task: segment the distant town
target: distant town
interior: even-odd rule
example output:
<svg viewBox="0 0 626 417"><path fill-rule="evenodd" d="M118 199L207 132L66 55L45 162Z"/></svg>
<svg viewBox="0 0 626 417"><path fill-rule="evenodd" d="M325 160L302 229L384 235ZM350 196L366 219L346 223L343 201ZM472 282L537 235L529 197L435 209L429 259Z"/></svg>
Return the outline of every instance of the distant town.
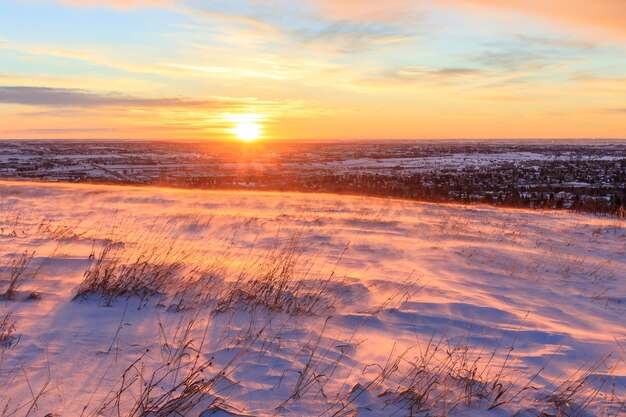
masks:
<svg viewBox="0 0 626 417"><path fill-rule="evenodd" d="M567 209L623 215L626 201L626 141L584 141L567 143L556 141L463 141L329 142L261 142L252 144L215 142L109 141L56 141L0 141L0 178L64 182L84 182L151 185L211 189L248 189L336 193L403 198L428 201L555 209Z"/></svg>

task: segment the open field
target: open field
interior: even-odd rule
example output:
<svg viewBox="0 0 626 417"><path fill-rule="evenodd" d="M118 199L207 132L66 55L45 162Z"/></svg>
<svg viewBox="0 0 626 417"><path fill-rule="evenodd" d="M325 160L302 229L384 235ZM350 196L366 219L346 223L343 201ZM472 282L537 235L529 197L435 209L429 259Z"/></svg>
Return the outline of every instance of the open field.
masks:
<svg viewBox="0 0 626 417"><path fill-rule="evenodd" d="M528 211L316 194L182 190L0 181L0 407L0 416L121 416L419 416L618 416L626 414L626 220L558 211Z"/></svg>

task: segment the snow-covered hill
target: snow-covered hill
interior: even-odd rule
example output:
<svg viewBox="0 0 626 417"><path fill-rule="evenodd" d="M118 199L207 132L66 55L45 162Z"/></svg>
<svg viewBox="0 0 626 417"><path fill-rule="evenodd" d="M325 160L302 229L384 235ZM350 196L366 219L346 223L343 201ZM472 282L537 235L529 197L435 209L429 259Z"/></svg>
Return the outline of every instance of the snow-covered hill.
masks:
<svg viewBox="0 0 626 417"><path fill-rule="evenodd" d="M626 221L560 212L542 212L431 204L347 196L286 193L220 192L82 185L0 182L0 317L0 415L123 416L276 415L303 416L508 415L616 416L626 414Z"/></svg>

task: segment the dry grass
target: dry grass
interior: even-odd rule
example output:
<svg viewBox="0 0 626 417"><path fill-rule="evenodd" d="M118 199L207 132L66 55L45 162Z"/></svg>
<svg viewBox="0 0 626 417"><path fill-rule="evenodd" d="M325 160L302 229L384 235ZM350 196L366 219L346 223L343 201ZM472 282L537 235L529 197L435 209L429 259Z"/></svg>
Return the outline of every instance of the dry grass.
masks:
<svg viewBox="0 0 626 417"><path fill-rule="evenodd" d="M29 387L30 398L21 402L16 401L12 398L5 399L0 397L0 417L27 417L44 415L44 417L57 417L54 413L46 414L40 408L39 401L43 398L51 391L51 385L52 378L49 363L46 361L45 378L36 385L31 382L29 377L24 367L11 369L7 372L0 368L0 382L6 386L17 383L24 384Z"/></svg>
<svg viewBox="0 0 626 417"><path fill-rule="evenodd" d="M230 282L225 292L221 294L217 306L217 312L223 312L233 308L247 310L251 308L262 307L270 311L279 311L296 315L322 315L333 310L333 302L327 288L332 282L335 272L331 272L329 276L317 277L311 277L313 261L303 259L302 233L298 232L293 235L282 245L268 252L260 259L255 260L248 269L244 269L234 281Z"/></svg>
<svg viewBox="0 0 626 417"><path fill-rule="evenodd" d="M193 310L195 314L217 315L246 313L253 317L263 316L264 323L259 330L251 317L249 326L233 334L228 325L218 343L238 352L226 365L216 368L204 340L197 343L191 340L193 322L178 326L170 340L164 328L160 335L165 342L161 364L156 367L147 360L148 351L126 368L117 386L97 410L100 415L123 417L161 417L183 415L200 409L223 410L229 407L218 386L236 384L228 377L243 362L255 343L262 347L254 353L263 356L280 336L264 334L279 314L288 319L302 317L325 322L321 327L293 358L292 367L285 369L278 388L289 394L275 406L284 411L303 402L314 403L322 416L352 416L358 414L361 398L374 397L382 415L424 415L445 417L465 408L487 411L504 409L546 417L551 416L567 417L582 416L597 403L606 385L598 386L595 374L606 361L607 357L587 369L568 376L549 390L535 383L543 368L529 376L520 373L512 358L513 346L504 346L502 341L492 350L471 345L469 336L454 344L443 338L412 346L399 353L394 348L386 363L369 366L359 375L345 363L358 343L353 341L358 329L344 342L326 336L328 319L334 309L334 298L329 286L336 278L333 271L329 276L314 277L311 258L304 256L308 248L303 245L302 232L297 232L280 244L256 257L240 258L238 262L244 265L234 279L229 280L229 269L236 256L228 250L201 266L187 263L184 245L178 245L177 235L166 234L133 248L122 244L108 243L86 273L76 297L98 294L108 305L117 297L137 296L144 300L155 295L169 298L171 312ZM410 277L379 305L367 310L368 315L377 315L389 308L401 308L403 302L416 296L422 287L415 288L417 279ZM329 389L355 377L360 380L330 396ZM623 400L615 396L601 400L612 404L613 409L623 409Z"/></svg>
<svg viewBox="0 0 626 417"><path fill-rule="evenodd" d="M80 219L72 224L60 223L48 218L43 218L36 229L36 235L41 237L43 239L52 239L58 241L71 240L79 238L87 233L87 230L78 231L84 219Z"/></svg>
<svg viewBox="0 0 626 417"><path fill-rule="evenodd" d="M541 417L557 416L562 417L578 417L585 416L588 408L597 400L608 402L617 415L626 411L624 399L620 399L615 396L609 398L603 393L615 378L606 369L606 365L611 355L607 355L588 366L580 368L562 382L549 393L541 396L535 401L537 405L532 409Z"/></svg>
<svg viewBox="0 0 626 417"><path fill-rule="evenodd" d="M0 282L5 282L6 284L5 289L0 296L2 299L11 301L15 300L18 290L26 279L26 272L34 256L34 252L29 251L25 251L7 263L4 267L0 268Z"/></svg>
<svg viewBox="0 0 626 417"><path fill-rule="evenodd" d="M227 241L220 255L193 255L181 235L184 225L176 225L161 234L153 230L125 244L112 236L94 257L77 291L77 300L96 295L107 306L119 298L138 297L143 303L154 297L172 313L180 314L180 322L173 329L160 325L158 352L146 350L124 369L113 389L95 408L85 407L84 416L135 417L166 417L198 414L199 410L231 410L223 390L238 383L231 376L246 361L276 352L271 351L281 340L283 330L292 330L298 322L302 327L302 346L289 357L290 362L276 387L284 395L267 414L297 410L302 403L315 404L310 413L326 416L356 416L360 411L367 396L382 415L447 417L465 408L489 412L507 412L546 417L583 417L600 402L610 405L613 417L626 411L623 397L607 395L612 373L608 356L560 380L547 377L543 386L536 382L543 368L529 375L522 374L512 358L513 347L500 342L495 350L472 345L470 335L454 343L442 337L391 350L386 363L372 364L361 370L353 368L351 356L360 344L356 339L359 329L341 340L331 337L329 330L336 301L331 285L337 281L335 269L323 276L316 274L301 230L273 248L252 256L231 250ZM34 252L21 253L1 269L4 300L13 300L28 276ZM363 314L376 316L390 309L401 309L404 302L416 296L422 287L415 288L419 280L411 276L379 304L365 310ZM584 273L593 278L601 274L607 265L593 264L582 258L565 258L556 262L568 268L567 273ZM54 240L73 239L84 234L75 227L42 222L38 234ZM20 339L10 312L0 322L0 349L15 349ZM0 412L1 416L44 415L37 408L38 399L48 388L48 380L29 402ZM443 233L466 231L477 233L477 226L448 216L438 225ZM208 337L211 320L227 318L231 319L210 348ZM217 366L213 356L220 348L234 352L231 359ZM249 323L236 330L230 326L235 316L249 315ZM206 328L198 329L198 317L207 318ZM111 346L111 351L124 321L123 316ZM234 262L243 266L234 274L231 270Z"/></svg>
<svg viewBox="0 0 626 417"><path fill-rule="evenodd" d="M104 246L92 265L84 274L84 280L78 288L76 298L83 298L95 294L99 295L106 305L110 305L115 298L136 296L143 300L151 296L165 293L169 283L182 266L185 253L175 245L176 240L163 235L132 248L127 248L124 244L109 242Z"/></svg>
<svg viewBox="0 0 626 417"><path fill-rule="evenodd" d="M16 333L16 329L15 322L12 318L12 312L8 312L0 321L0 349L7 350L15 348L19 342L20 336Z"/></svg>
<svg viewBox="0 0 626 417"><path fill-rule="evenodd" d="M466 407L486 412L496 409L509 409L513 416L528 415L540 417L578 417L592 415L588 413L592 406L602 403L616 416L626 409L624 399L614 394L606 395L606 389L612 378L613 369L608 362L608 357L603 357L587 368L582 368L565 377L548 394L545 387L538 386L535 381L544 368L529 377L519 375L519 369L512 365L508 352L501 364L496 365L493 360L499 353L496 349L490 353L469 348L467 342L453 346L442 339L434 344L432 338L424 349L419 351L418 355L410 359L411 348L398 353L395 345L385 364L370 365L363 372L363 376L371 374L371 369L379 369L372 377L353 386L345 393L336 395L336 399L320 416L356 416L364 408L372 412L379 410L382 415L395 416L399 415L445 417L452 416ZM376 398L371 404L359 405L360 398ZM535 405L527 408L528 399Z"/></svg>
<svg viewBox="0 0 626 417"><path fill-rule="evenodd" d="M88 416L133 417L166 417L195 415L203 410L212 409L216 410L226 407L225 399L221 397L222 392L238 383L232 379L232 374L250 351L251 347L262 339L265 328L254 332L240 331L232 339L228 338L222 339L229 342L224 347L236 353L225 364L215 365L213 357L207 352L207 336L210 325L210 320L204 327L202 340L193 340L192 335L197 326L198 314L194 314L190 319L181 319L173 330L160 325L161 352L145 351L125 369L116 386L107 396L101 404L89 413L83 413ZM151 357L159 353L161 357L156 367Z"/></svg>
<svg viewBox="0 0 626 417"><path fill-rule="evenodd" d="M180 325L176 330L172 341L163 345L162 356L162 364L151 371L147 370L142 361L150 353L148 349L142 355L125 369L121 377L116 390L112 391L102 404L97 409L95 415L105 415L123 417L165 417L175 415L183 415L205 399L210 395L211 388L215 385L217 378L206 378L205 373L212 365L212 361L203 359L201 352L202 344L195 345L190 336L194 324L193 320L185 325Z"/></svg>
<svg viewBox="0 0 626 417"><path fill-rule="evenodd" d="M212 248L211 255L194 253L192 257L183 242L178 239L178 228L171 232L153 235L150 240L143 240L138 244L130 245L108 241L86 271L73 299L84 299L96 295L104 305L111 306L117 298L139 297L141 308L153 297L157 299L156 306L162 306L173 312L209 308L212 314L241 311L248 312L261 309L266 313L283 313L295 315L325 315L333 310L333 299L327 287L333 282L334 270L327 276L311 277L313 263L302 256L306 248L302 244L302 233L297 232L270 250L263 250L257 255L251 255L252 249L243 254L233 249L226 240L223 248ZM229 279L229 271L235 262L238 268L234 279Z"/></svg>

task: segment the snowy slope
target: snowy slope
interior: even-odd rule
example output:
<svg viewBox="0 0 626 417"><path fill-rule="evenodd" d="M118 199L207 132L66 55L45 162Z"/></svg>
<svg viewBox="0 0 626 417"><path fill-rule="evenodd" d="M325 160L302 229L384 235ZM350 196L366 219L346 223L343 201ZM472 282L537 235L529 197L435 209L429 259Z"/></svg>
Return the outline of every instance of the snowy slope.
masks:
<svg viewBox="0 0 626 417"><path fill-rule="evenodd" d="M276 193L191 191L148 188L0 182L0 294L16 283L0 306L0 358L0 415L124 416L311 415L401 416L406 415L580 415L617 416L626 412L626 221L556 212L510 210L331 195Z"/></svg>

